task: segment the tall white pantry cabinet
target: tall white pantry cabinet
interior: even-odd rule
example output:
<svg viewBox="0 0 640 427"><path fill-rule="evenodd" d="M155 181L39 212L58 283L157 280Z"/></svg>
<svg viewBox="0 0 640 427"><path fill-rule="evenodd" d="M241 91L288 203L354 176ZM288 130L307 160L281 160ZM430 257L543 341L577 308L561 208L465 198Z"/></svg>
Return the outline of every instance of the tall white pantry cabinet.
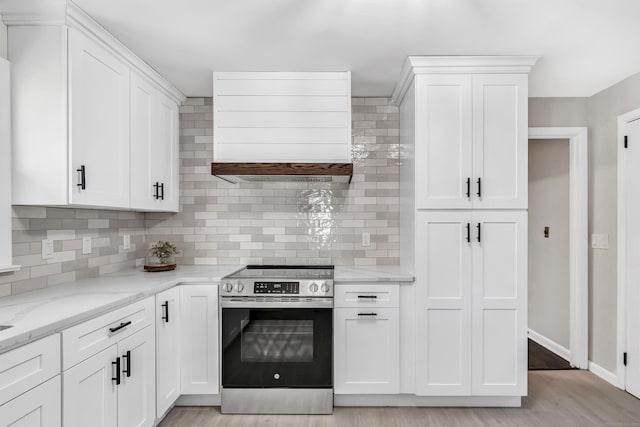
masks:
<svg viewBox="0 0 640 427"><path fill-rule="evenodd" d="M422 396L474 396L519 397L527 394L527 226L528 74L537 57L408 57L400 81L394 91L394 101L400 105L401 180L401 262L406 269L415 272L415 394Z"/></svg>

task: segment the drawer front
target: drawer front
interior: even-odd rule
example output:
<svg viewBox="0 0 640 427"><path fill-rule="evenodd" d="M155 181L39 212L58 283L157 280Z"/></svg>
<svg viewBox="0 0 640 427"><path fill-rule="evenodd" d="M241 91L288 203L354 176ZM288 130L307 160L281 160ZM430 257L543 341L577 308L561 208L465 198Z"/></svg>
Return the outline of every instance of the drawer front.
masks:
<svg viewBox="0 0 640 427"><path fill-rule="evenodd" d="M55 334L0 355L0 405L10 400L53 377L60 372L60 334Z"/></svg>
<svg viewBox="0 0 640 427"><path fill-rule="evenodd" d="M140 330L154 323L155 309L154 296L127 306L62 331L62 353L63 371L67 369Z"/></svg>
<svg viewBox="0 0 640 427"><path fill-rule="evenodd" d="M386 284L382 285L370 284L355 284L351 285L335 285L335 297L334 301L335 307L348 307L352 308L367 307L399 307L399 285L395 284Z"/></svg>

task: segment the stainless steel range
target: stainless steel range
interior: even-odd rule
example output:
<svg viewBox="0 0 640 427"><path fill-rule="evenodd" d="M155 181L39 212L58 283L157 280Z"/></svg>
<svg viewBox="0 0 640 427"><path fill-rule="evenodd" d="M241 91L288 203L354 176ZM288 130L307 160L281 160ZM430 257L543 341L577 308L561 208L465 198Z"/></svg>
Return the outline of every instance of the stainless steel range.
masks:
<svg viewBox="0 0 640 427"><path fill-rule="evenodd" d="M333 408L333 284L333 266L250 266L224 278L220 287L220 303L222 314L222 413L332 414Z"/></svg>

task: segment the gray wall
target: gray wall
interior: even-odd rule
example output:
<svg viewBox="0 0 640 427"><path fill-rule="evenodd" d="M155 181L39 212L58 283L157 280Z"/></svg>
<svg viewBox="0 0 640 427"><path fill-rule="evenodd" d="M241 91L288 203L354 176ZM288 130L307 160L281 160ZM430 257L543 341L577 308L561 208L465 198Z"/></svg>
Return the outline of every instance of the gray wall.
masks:
<svg viewBox="0 0 640 427"><path fill-rule="evenodd" d="M528 194L529 198L528 281L528 309L529 328L569 350L570 347L570 330L569 315L570 301L569 270L569 144L568 140L534 140L529 140L529 183ZM544 237L544 226L550 226L549 238Z"/></svg>
<svg viewBox="0 0 640 427"><path fill-rule="evenodd" d="M352 185L319 183L248 183L230 184L210 175L210 163L212 159L212 98L190 98L180 109L181 138L181 214L147 214L147 236L149 240L172 239L183 251L181 262L185 264L265 263L276 264L323 263L341 265L399 265L399 169L398 160L399 138L399 112L388 98L352 98L352 114L354 175ZM363 231L371 234L371 245L366 247L361 245Z"/></svg>
<svg viewBox="0 0 640 427"><path fill-rule="evenodd" d="M609 250L589 248L589 357L591 361L612 372L616 372L617 314L617 157L617 116L640 107L640 72L588 98L530 98L529 103L530 112L529 125L538 127L549 126L589 126L589 234L602 233L609 235Z"/></svg>

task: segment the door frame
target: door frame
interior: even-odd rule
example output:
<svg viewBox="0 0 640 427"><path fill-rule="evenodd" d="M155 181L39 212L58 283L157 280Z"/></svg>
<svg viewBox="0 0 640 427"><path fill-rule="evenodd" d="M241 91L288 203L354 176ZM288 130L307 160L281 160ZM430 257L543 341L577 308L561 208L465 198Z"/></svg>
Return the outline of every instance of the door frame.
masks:
<svg viewBox="0 0 640 427"><path fill-rule="evenodd" d="M570 365L582 369L588 369L588 347L589 337L588 328L589 324L588 315L588 205L588 132L587 127L529 127L528 139L569 139L570 163L569 173L570 187L570 335Z"/></svg>
<svg viewBox="0 0 640 427"><path fill-rule="evenodd" d="M616 368L617 386L622 389L626 389L626 368L623 361L623 354L626 349L626 271L626 228L625 224L626 220L626 200L623 196L626 192L626 184L625 180L626 168L626 156L623 155L624 151L624 138L626 131L626 125L631 122L640 119L640 109L636 109L618 116L617 129L617 143L618 147L617 154L617 267L617 329Z"/></svg>

